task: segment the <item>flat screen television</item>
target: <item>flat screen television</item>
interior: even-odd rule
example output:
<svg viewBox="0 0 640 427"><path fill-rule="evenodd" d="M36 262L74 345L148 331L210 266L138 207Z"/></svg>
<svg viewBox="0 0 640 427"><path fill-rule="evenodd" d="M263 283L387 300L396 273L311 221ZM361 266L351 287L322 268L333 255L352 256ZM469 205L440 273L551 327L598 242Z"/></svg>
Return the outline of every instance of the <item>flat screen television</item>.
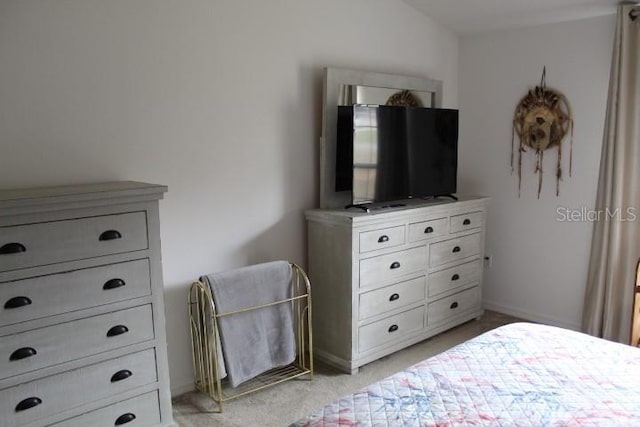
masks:
<svg viewBox="0 0 640 427"><path fill-rule="evenodd" d="M352 205L358 205L414 198L428 198L456 193L458 124L458 110L448 109L370 105L338 106L335 191L352 191Z"/></svg>

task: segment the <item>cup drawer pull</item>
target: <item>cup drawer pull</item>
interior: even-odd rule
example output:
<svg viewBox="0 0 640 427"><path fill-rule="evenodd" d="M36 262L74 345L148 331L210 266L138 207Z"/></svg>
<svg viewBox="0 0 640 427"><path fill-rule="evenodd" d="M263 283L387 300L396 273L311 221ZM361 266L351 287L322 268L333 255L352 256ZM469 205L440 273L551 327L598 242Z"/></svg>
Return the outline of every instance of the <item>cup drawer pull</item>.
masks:
<svg viewBox="0 0 640 427"><path fill-rule="evenodd" d="M24 347L14 351L10 356L9 360L11 361L15 361L31 357L37 354L37 352L34 348L28 347Z"/></svg>
<svg viewBox="0 0 640 427"><path fill-rule="evenodd" d="M16 254L19 253L26 252L26 247L20 243L14 242L10 243L8 243L0 247L0 255Z"/></svg>
<svg viewBox="0 0 640 427"><path fill-rule="evenodd" d="M451 278L451 281L456 281L460 279L460 276L458 274L454 274Z"/></svg>
<svg viewBox="0 0 640 427"><path fill-rule="evenodd" d="M105 241L116 240L122 238L122 234L119 231L115 230L108 230L99 235L99 241Z"/></svg>
<svg viewBox="0 0 640 427"><path fill-rule="evenodd" d="M116 426L123 425L128 423L136 419L136 416L132 413L125 413L117 418L114 424Z"/></svg>
<svg viewBox="0 0 640 427"><path fill-rule="evenodd" d="M454 309L458 307L458 302L454 302L450 305L450 309Z"/></svg>
<svg viewBox="0 0 640 427"><path fill-rule="evenodd" d="M390 296L389 301L394 301L399 299L400 297L398 293L394 293Z"/></svg>
<svg viewBox="0 0 640 427"><path fill-rule="evenodd" d="M118 278L114 278L106 282L103 286L103 290L109 290L119 288L125 286L126 284L124 280Z"/></svg>
<svg viewBox="0 0 640 427"><path fill-rule="evenodd" d="M434 231L433 227L429 226L425 228L424 233L427 234L433 233Z"/></svg>
<svg viewBox="0 0 640 427"><path fill-rule="evenodd" d="M390 269L397 269L401 267L400 263L396 261L397 262L393 262L390 266Z"/></svg>
<svg viewBox="0 0 640 427"><path fill-rule="evenodd" d="M463 225L470 225L471 223L470 219L466 219L463 221Z"/></svg>
<svg viewBox="0 0 640 427"><path fill-rule="evenodd" d="M109 329L107 333L107 337L112 337L120 335L125 333L129 331L129 330L126 326L122 325L116 325Z"/></svg>
<svg viewBox="0 0 640 427"><path fill-rule="evenodd" d="M5 303L4 308L7 309L13 309L18 308L32 304L32 300L30 298L23 296L18 296L10 299Z"/></svg>
<svg viewBox="0 0 640 427"><path fill-rule="evenodd" d="M383 235L378 239L378 243L382 243L387 242L389 241L389 237L387 235Z"/></svg>
<svg viewBox="0 0 640 427"><path fill-rule="evenodd" d="M457 253L461 251L461 250L460 246L455 246L452 251L453 253Z"/></svg>
<svg viewBox="0 0 640 427"><path fill-rule="evenodd" d="M39 405L43 402L40 398L36 397L30 397L25 399L18 403L19 404L15 407L15 411L18 412L26 410L34 407Z"/></svg>
<svg viewBox="0 0 640 427"><path fill-rule="evenodd" d="M394 324L392 325L388 328L388 332L391 333L392 333L398 330L399 329L398 325Z"/></svg>
<svg viewBox="0 0 640 427"><path fill-rule="evenodd" d="M109 380L113 383L118 382L126 379L132 376L134 374L129 370L124 369L126 370L121 370L112 375L111 379Z"/></svg>

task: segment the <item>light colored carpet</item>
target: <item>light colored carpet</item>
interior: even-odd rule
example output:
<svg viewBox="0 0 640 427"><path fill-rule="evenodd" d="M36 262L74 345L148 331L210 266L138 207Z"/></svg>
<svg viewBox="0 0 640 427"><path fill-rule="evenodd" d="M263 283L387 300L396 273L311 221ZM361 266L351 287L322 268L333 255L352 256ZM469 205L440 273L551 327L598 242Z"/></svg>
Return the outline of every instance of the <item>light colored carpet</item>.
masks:
<svg viewBox="0 0 640 427"><path fill-rule="evenodd" d="M324 364L317 363L313 381L303 380L292 380L258 392L225 403L224 413L207 413L202 411L217 408L206 396L196 392L190 392L175 398L173 404L173 413L175 421L182 427L211 427L220 426L231 427L286 426L340 397L351 393L371 383L378 381L422 360L446 350L466 340L499 326L520 320L509 316L487 311L481 319L468 322L453 329L361 367L359 373L355 375L343 374Z"/></svg>

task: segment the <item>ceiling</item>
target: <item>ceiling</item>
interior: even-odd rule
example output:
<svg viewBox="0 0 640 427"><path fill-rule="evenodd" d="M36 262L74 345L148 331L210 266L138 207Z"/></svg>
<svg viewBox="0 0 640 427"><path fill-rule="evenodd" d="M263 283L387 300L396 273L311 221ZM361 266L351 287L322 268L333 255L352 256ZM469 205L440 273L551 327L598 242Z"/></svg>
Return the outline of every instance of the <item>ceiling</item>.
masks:
<svg viewBox="0 0 640 427"><path fill-rule="evenodd" d="M616 6L621 0L403 0L456 33L462 35L469 35L492 31L582 19L615 13Z"/></svg>

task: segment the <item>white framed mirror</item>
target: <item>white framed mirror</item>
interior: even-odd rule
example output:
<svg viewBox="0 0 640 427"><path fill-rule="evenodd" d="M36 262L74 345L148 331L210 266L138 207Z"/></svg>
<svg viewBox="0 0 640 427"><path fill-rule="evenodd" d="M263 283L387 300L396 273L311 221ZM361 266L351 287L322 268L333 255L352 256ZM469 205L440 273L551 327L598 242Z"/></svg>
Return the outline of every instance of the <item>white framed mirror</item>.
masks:
<svg viewBox="0 0 640 427"><path fill-rule="evenodd" d="M412 96L424 107L442 107L442 81L424 78L372 72L338 68L325 68L324 79L322 129L320 144L320 209L342 208L351 203L351 191L335 191L336 146L338 105L366 104L377 104L384 105L393 96L403 91L410 91Z"/></svg>

